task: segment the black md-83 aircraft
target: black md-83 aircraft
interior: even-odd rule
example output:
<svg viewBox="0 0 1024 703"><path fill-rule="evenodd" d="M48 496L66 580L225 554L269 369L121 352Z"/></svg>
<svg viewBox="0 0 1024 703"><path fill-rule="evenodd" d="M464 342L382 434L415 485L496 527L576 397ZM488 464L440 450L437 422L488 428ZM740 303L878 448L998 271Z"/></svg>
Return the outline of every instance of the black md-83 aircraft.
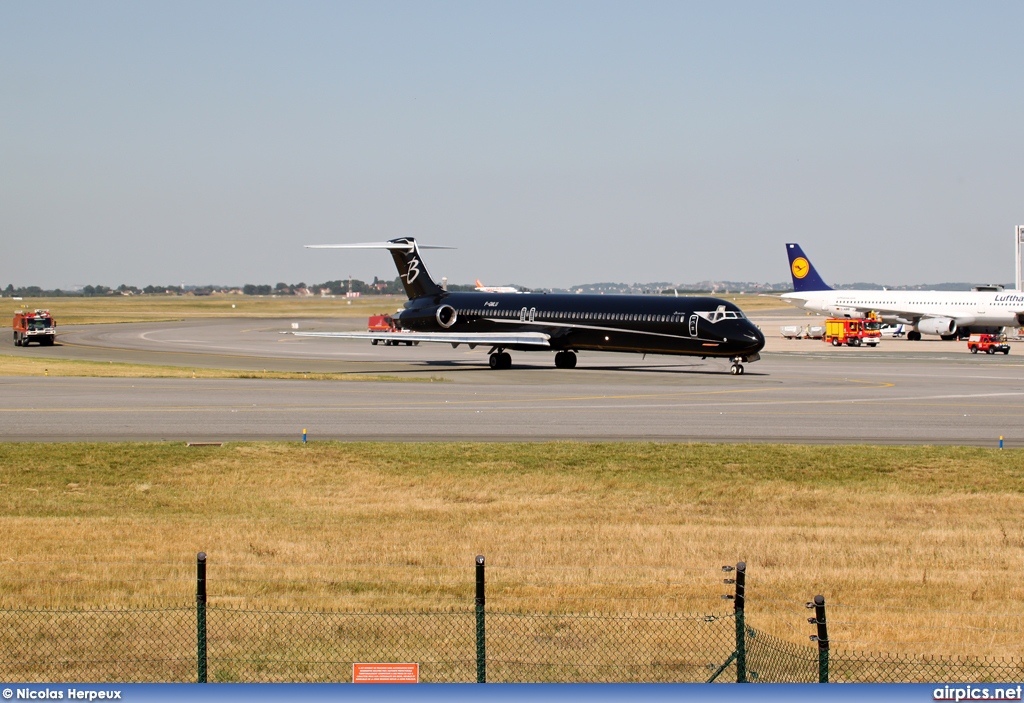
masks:
<svg viewBox="0 0 1024 703"><path fill-rule="evenodd" d="M393 318L404 342L449 342L454 348L462 344L488 347L490 368L507 370L512 364L508 350L554 352L554 366L565 369L574 368L579 350L728 358L732 362L731 374L743 374L743 364L757 361L766 341L758 328L731 302L711 297L687 297L479 292L448 292L431 279L421 259L420 248L450 248L420 245L412 238L401 238L379 243L331 245L310 245L306 248L386 249L391 252L409 300ZM381 333L359 332L294 332L295 336L379 339Z"/></svg>

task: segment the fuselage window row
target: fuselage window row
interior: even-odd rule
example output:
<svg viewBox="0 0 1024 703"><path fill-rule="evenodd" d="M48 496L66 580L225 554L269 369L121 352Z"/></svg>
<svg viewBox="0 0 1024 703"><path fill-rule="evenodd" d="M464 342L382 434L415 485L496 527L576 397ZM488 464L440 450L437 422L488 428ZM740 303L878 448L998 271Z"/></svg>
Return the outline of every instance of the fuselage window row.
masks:
<svg viewBox="0 0 1024 703"><path fill-rule="evenodd" d="M546 319L555 320L565 319L572 320L630 322L666 322L683 324L686 316L673 315L606 313L558 312L540 311L535 313L535 320L542 320ZM520 316L517 311L490 311L478 309L457 310L457 314L466 317L482 317L487 316L513 318ZM735 318L735 314L722 315L714 313L710 315L715 321L724 317Z"/></svg>

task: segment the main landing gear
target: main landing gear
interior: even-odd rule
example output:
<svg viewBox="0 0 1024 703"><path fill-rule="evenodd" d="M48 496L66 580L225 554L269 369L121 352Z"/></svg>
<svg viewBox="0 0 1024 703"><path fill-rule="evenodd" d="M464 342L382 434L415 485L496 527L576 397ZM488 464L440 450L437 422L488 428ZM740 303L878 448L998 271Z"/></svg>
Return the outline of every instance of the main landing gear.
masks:
<svg viewBox="0 0 1024 703"><path fill-rule="evenodd" d="M741 357L737 357L732 359L732 364L730 368L730 373L733 375L744 375L744 368L742 364L743 359Z"/></svg>
<svg viewBox="0 0 1024 703"><path fill-rule="evenodd" d="M577 357L575 353L571 351L560 351L555 354L554 361L556 368L563 369L571 369L576 367L577 363Z"/></svg>
<svg viewBox="0 0 1024 703"><path fill-rule="evenodd" d="M495 370L511 368L512 362L511 355L503 351L497 351L490 354L489 359L490 368Z"/></svg>
<svg viewBox="0 0 1024 703"><path fill-rule="evenodd" d="M511 368L512 362L510 354L500 349L495 349L490 353L489 360L489 365L491 369L500 370ZM577 363L577 355L572 351L565 350L556 353L554 359L556 368L563 369L571 369L576 367Z"/></svg>

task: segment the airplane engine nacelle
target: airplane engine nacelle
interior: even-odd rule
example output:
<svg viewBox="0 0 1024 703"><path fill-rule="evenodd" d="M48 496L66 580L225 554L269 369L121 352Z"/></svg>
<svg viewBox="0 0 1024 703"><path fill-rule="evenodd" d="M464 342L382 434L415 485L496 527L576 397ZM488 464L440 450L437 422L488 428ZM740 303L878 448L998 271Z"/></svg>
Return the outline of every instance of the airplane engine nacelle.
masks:
<svg viewBox="0 0 1024 703"><path fill-rule="evenodd" d="M398 316L398 320L403 329L418 331L435 331L439 328L448 330L457 320L457 311L450 305L443 304L436 306L427 306L420 308L403 310Z"/></svg>
<svg viewBox="0 0 1024 703"><path fill-rule="evenodd" d="M456 322L457 316L456 310L451 305L442 305L437 308L435 315L435 318L437 322L441 327L446 329L451 327Z"/></svg>
<svg viewBox="0 0 1024 703"><path fill-rule="evenodd" d="M836 317L840 317L850 319L862 319L866 318L866 313L855 308L841 307L838 306L833 308Z"/></svg>
<svg viewBox="0 0 1024 703"><path fill-rule="evenodd" d="M920 321L917 325L917 330L922 333L926 334L947 336L955 334L957 330L957 326L956 321L950 318L939 317L937 318L928 318Z"/></svg>

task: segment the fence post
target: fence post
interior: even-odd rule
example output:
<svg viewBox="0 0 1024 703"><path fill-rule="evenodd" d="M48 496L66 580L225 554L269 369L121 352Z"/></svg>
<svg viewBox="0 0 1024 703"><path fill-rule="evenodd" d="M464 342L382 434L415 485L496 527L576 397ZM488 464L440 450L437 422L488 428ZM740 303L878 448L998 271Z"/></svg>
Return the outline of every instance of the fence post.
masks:
<svg viewBox="0 0 1024 703"><path fill-rule="evenodd" d="M196 608L197 616L197 683L207 683L207 644L206 611L207 596L206 583L206 564L207 556L205 552L198 552L197 558Z"/></svg>
<svg viewBox="0 0 1024 703"><path fill-rule="evenodd" d="M476 622L476 651L477 673L477 683L486 683L486 640L485 617L485 558L483 554L475 557L476 571L476 591L475 600Z"/></svg>
<svg viewBox="0 0 1024 703"><path fill-rule="evenodd" d="M819 683L829 683L829 644L825 606L825 600L823 595L816 595L813 601L813 606L815 610L815 617L808 620L817 626L817 635L811 637L812 641L818 641L818 657Z"/></svg>
<svg viewBox="0 0 1024 703"><path fill-rule="evenodd" d="M737 683L747 683L745 637L745 575L746 563L741 561L737 563L736 570L734 605L736 636L736 647Z"/></svg>

